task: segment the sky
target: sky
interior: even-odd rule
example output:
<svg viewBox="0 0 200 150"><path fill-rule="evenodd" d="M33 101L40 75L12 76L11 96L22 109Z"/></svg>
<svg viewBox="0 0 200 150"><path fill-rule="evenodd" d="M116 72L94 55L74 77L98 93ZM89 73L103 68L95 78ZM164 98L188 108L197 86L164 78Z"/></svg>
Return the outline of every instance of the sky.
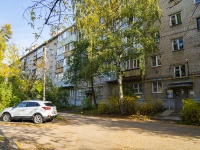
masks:
<svg viewBox="0 0 200 150"><path fill-rule="evenodd" d="M10 42L14 43L19 48L22 54L24 50L24 49L30 47L33 43L35 41L35 37L33 33L38 32L38 30L34 29L29 25L27 20L23 18L23 14L25 9L29 6L33 4L32 1L33 0L5 0L0 2L0 26L1 26L5 24L11 24L13 35L12 39ZM36 42L33 44L41 44L45 41L51 38L49 34L49 29L50 28L46 27L42 34L42 38L41 38ZM36 26L38 27L44 23L41 19Z"/></svg>

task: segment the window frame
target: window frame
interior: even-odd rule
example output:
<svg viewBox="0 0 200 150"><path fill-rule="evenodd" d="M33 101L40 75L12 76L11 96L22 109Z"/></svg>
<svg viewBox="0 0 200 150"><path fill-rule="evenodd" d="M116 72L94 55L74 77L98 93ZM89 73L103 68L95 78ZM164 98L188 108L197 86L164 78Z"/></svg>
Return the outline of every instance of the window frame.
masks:
<svg viewBox="0 0 200 150"><path fill-rule="evenodd" d="M133 83L133 88L134 94L142 94L143 92L143 87L142 83L135 83L134 85ZM137 85L137 87L134 86ZM137 90L137 92L134 91Z"/></svg>
<svg viewBox="0 0 200 150"><path fill-rule="evenodd" d="M177 13L170 15L170 26L174 26L178 25L182 23L181 14L181 12L177 12ZM172 16L173 17L175 17L175 24L173 24ZM180 14L180 23L178 20L178 14Z"/></svg>
<svg viewBox="0 0 200 150"><path fill-rule="evenodd" d="M163 84L162 81L154 81L154 82L152 82L152 93L163 93ZM154 91L155 88L154 88L154 85L156 83L156 91ZM161 90L159 91L159 87ZM159 85L159 84L161 84ZM161 86L160 86L161 85Z"/></svg>
<svg viewBox="0 0 200 150"><path fill-rule="evenodd" d="M157 56L151 56L151 61L152 67L157 67L161 66L161 55L155 55ZM153 59L155 57L155 63L157 64L153 65ZM160 62L160 63L159 64L159 62Z"/></svg>
<svg viewBox="0 0 200 150"><path fill-rule="evenodd" d="M126 70L131 70L131 69L139 69L140 67L139 67L139 63L141 63L139 62L139 59L130 59L130 60L125 61L125 68ZM133 64L131 65L131 64ZM132 67L131 67L132 66Z"/></svg>
<svg viewBox="0 0 200 150"><path fill-rule="evenodd" d="M176 78L180 77L184 77L187 76L186 65L185 65L178 65L174 66L174 77ZM183 75L183 74L182 70L183 72L182 67L184 66L184 72L185 70L184 74L186 75ZM176 76L176 72L179 71L179 76ZM177 66L178 68L179 69L176 68Z"/></svg>
<svg viewBox="0 0 200 150"><path fill-rule="evenodd" d="M172 42L172 47L173 51L177 51L183 50L184 48L184 40L182 36L181 38L173 39ZM180 41L181 39L183 44L181 45L183 45L181 49L180 45ZM175 48L175 44L177 44L177 48L179 49L176 50ZM174 43L175 42L177 43Z"/></svg>

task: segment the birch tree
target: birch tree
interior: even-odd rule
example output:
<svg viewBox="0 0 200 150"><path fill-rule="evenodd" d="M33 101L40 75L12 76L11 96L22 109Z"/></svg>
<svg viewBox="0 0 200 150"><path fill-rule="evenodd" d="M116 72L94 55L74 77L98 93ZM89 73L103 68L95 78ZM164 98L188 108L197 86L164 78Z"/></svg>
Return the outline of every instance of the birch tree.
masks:
<svg viewBox="0 0 200 150"><path fill-rule="evenodd" d="M123 63L124 65L125 61L131 58L140 58L140 67L143 68L143 75L144 73L144 64L146 54L154 52L156 49L155 35L159 28L156 26L156 22L160 19L161 15L160 10L158 4L158 0L79 0L76 4L76 22L81 38L89 40L89 45L87 49L89 59L91 60L95 59L100 60L106 63L111 61L113 66L118 77L119 95L119 102L121 114L123 114L123 110L122 103L123 95L122 82L124 70Z"/></svg>

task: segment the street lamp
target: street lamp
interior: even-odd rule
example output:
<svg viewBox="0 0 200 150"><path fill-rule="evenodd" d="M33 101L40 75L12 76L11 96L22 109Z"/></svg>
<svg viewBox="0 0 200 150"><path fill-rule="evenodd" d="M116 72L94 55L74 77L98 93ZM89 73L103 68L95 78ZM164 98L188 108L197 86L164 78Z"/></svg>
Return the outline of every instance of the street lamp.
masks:
<svg viewBox="0 0 200 150"><path fill-rule="evenodd" d="M47 47L43 46L44 58L43 56L44 62L44 66L43 70L44 68L43 72L44 70L43 77L43 101L45 101L46 100L45 93L46 77L46 48Z"/></svg>

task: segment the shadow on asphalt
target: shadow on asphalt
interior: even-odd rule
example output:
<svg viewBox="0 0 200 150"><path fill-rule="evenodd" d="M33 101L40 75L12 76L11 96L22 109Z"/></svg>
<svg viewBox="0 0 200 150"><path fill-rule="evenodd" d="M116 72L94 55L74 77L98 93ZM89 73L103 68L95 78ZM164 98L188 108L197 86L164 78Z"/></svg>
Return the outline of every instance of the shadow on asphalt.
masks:
<svg viewBox="0 0 200 150"><path fill-rule="evenodd" d="M175 135L176 136L183 136L189 138L196 138L200 139L200 127L195 126L183 125L176 124L168 122L156 121L133 121L122 119L111 118L93 117L88 116L71 114L67 113L59 113L59 115L63 116L70 120L70 124L75 126L84 125L88 126L90 125L94 125L105 128L109 128L109 129L114 131L121 130L132 130L135 132L143 133L146 132L150 132L153 134L161 134L167 136Z"/></svg>

